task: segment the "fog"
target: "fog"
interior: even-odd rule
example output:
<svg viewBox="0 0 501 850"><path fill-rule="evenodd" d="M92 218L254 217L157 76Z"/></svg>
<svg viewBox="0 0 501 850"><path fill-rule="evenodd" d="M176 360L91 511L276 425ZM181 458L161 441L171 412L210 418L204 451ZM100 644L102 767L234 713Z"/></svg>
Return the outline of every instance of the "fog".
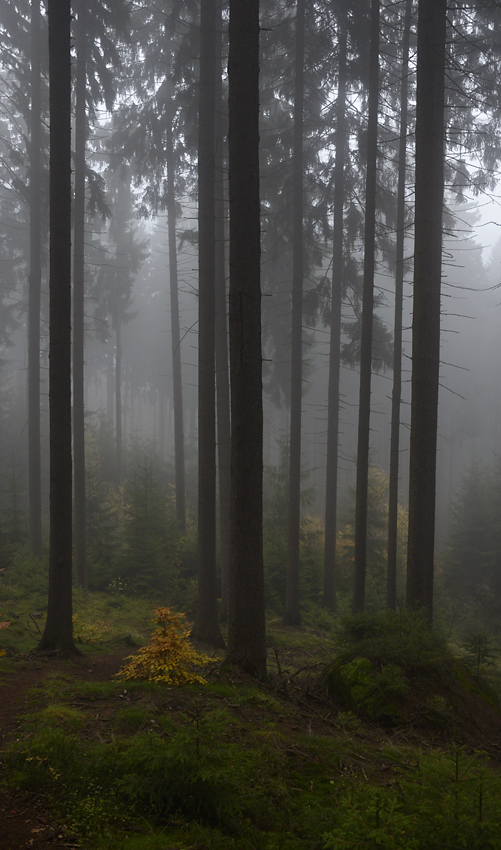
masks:
<svg viewBox="0 0 501 850"><path fill-rule="evenodd" d="M408 502L412 352L416 107L416 7L402 3L381 5L376 74L369 73L369 9L312 2L305 7L305 44L297 47L299 5L262 5L260 101L261 276L264 433L264 467L287 479L293 352L293 279L297 280L298 215L302 252L302 372L301 461L304 513L325 521L329 361L333 291L342 293L338 510L340 526L353 512L359 421L360 356L364 274L370 252L364 239L371 154L368 140L369 102L375 91L377 112L374 310L369 463L389 477L396 250L399 212L404 220L403 340L399 480L399 501L405 509ZM184 448L188 510L196 520L199 419L199 293L203 291L198 186L204 140L198 135L199 91L208 82L201 67L198 9L121 3L110 17L98 2L86 18L74 18L72 150L75 258L84 239L84 403L89 477L99 452L102 479L118 488L135 477L139 456L150 455L166 489L178 486ZM448 545L453 507L463 475L473 468L495 470L501 451L501 396L499 314L501 307L501 242L499 238L499 96L496 77L500 53L489 14L479 9L470 18L458 9L448 44L445 123L439 416L437 442L436 552L441 553ZM11 17L0 14L4 47L0 50L0 231L0 353L2 527L9 528L13 514L25 540L30 516L28 442L30 417L27 387L33 379L28 342L34 287L33 232L38 230L41 271L41 313L39 321L42 509L46 534L49 497L48 400L49 327L48 108L47 20L43 7L39 40L32 41L30 4L18 3ZM229 280L227 109L228 13L224 8L214 30L217 85L214 91L213 188L214 274L226 307L214 306L213 326L224 338ZM35 90L40 97L40 178L34 178ZM342 184L342 259L334 253L335 205ZM83 230L79 237L76 224L80 179L85 187ZM182 402L174 399L178 353L181 361ZM219 397L228 376L218 365L214 380ZM35 189L41 202L41 220L35 225ZM398 184L403 179L405 199L398 209ZM182 413L182 447L174 442ZM77 129L84 126L85 140L80 146ZM38 49L41 63L38 76L34 70ZM297 210L298 184L303 206Z"/></svg>

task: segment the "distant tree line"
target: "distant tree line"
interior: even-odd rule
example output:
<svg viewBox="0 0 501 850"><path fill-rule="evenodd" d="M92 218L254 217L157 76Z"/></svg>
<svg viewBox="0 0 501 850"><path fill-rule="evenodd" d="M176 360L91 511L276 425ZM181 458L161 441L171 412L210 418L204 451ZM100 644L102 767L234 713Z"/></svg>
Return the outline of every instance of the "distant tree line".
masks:
<svg viewBox="0 0 501 850"><path fill-rule="evenodd" d="M73 559L77 584L89 585L89 470L85 394L91 334L102 343L113 427L116 488L125 483L122 330L134 317L131 290L149 255L135 218L166 213L170 314L176 522L182 534L187 528L185 435L179 301L178 252L189 241L198 259L198 591L194 636L217 647L223 644L219 617L228 622L228 659L260 677L266 676L265 591L263 548L263 393L287 411L287 537L283 619L289 626L301 623L302 457L302 417L315 325L322 326L329 338L323 606L336 612L341 531L338 504L340 399L339 376L341 365L360 368L357 473L353 535L353 613L364 609L370 560L371 378L376 371L392 369L392 439L387 541L387 606L397 606L399 531L399 446L402 382L402 288L405 275L413 276L412 384L406 605L433 615L435 548L435 498L444 224L453 227L453 205L469 182L478 192L493 186L499 157L499 12L496 3L449 6L445 0L403 0L399 3L298 0L294 5L242 0L150 4L100 0L42 4L20 0L1 9L1 80L11 105L2 114L1 257L8 269L1 295L0 334L5 346L24 315L15 298L27 294L29 531L32 555L42 555L43 495L41 371L49 354L50 494L49 614L41 648L73 650L71 602ZM386 328L377 312L382 300L378 275L384 265L395 284L394 328ZM187 227L182 209L195 198L198 210L196 226ZM165 428L165 382L160 380L161 428ZM50 325L48 350L41 330L48 318ZM43 295L49 281L50 306Z"/></svg>

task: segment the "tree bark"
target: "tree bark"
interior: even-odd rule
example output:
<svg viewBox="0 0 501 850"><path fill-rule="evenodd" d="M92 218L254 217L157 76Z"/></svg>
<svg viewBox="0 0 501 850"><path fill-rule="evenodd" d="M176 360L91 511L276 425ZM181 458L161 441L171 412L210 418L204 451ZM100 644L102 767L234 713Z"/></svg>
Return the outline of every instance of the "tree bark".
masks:
<svg viewBox="0 0 501 850"><path fill-rule="evenodd" d="M86 546L86 497L85 452L84 391L84 302L85 266L84 253L85 219L85 153L87 134L86 101L86 80L87 0L79 0L76 43L77 54L75 142L74 205L73 295L73 442L74 508L75 575L77 584L82 588L87 589Z"/></svg>
<svg viewBox="0 0 501 850"><path fill-rule="evenodd" d="M41 117L41 55L40 32L40 0L31 0L31 100L30 155L30 265L28 319L28 395L29 517L29 536L31 553L40 558L42 554L41 487L40 406L40 328L41 306Z"/></svg>
<svg viewBox="0 0 501 850"><path fill-rule="evenodd" d="M340 381L341 311L342 306L343 250L344 229L343 221L345 190L345 179L344 175L347 138L346 105L347 37L347 5L344 1L339 12L338 33L339 66L338 71L338 90L336 112L335 164L334 177L334 211L331 312L331 325L329 361L328 408L326 473L324 567L323 605L334 613L336 609L336 588L335 584L337 527L337 506L339 427L340 401L339 397Z"/></svg>
<svg viewBox="0 0 501 850"><path fill-rule="evenodd" d="M226 212L224 142L222 81L222 53L223 31L222 6L218 5L217 9L216 30L216 136L215 159L216 176L215 189L215 229L216 249L215 264L216 276L215 281L216 317L216 401L217 423L217 451L219 494L219 540L221 583L221 601L220 622L227 622L229 614L230 529L231 443L229 368L226 275Z"/></svg>
<svg viewBox="0 0 501 850"><path fill-rule="evenodd" d="M116 472L117 484L121 484L123 477L123 443L122 420L122 321L120 297L120 293L117 291L117 301L115 323L116 345L115 368L115 421L116 443Z"/></svg>
<svg viewBox="0 0 501 850"><path fill-rule="evenodd" d="M229 81L229 195L230 217L230 297L229 312L231 411L231 556L229 630L227 662L238 666L259 679L267 678L266 655L262 508L263 468L263 425L261 326L259 158L259 0L230 0L229 47L228 77Z"/></svg>
<svg viewBox="0 0 501 850"><path fill-rule="evenodd" d="M214 0L205 0L201 7L199 134L198 158L199 212L199 382L198 394L199 406L198 454L199 468L198 491L198 606L192 635L197 639L216 647L225 646L218 620L216 570L216 440L215 399L215 107L215 82L216 66L215 33L216 7Z"/></svg>
<svg viewBox="0 0 501 850"><path fill-rule="evenodd" d="M50 363L49 374L50 452L50 545L48 606L46 624L38 649L44 651L77 652L73 639L72 616L72 468L71 443L71 127L70 0L48 0L49 43L50 115Z"/></svg>
<svg viewBox="0 0 501 850"><path fill-rule="evenodd" d="M415 211L414 290L412 336L412 390L411 413L407 607L424 609L431 623L433 613L436 461L440 341L440 311L442 256L442 227L444 180L444 134L446 31L447 13L446 0L420 0L418 18Z"/></svg>
<svg viewBox="0 0 501 850"><path fill-rule="evenodd" d="M353 613L362 612L365 602L365 587L367 560L367 524L370 435L370 418L374 289L377 144L379 77L379 32L380 10L379 0L371 0L369 91L369 107L367 137L367 159L364 246L363 303L361 339L359 411L356 489L354 586L352 607Z"/></svg>
<svg viewBox="0 0 501 850"><path fill-rule="evenodd" d="M285 606L283 620L285 625L300 626L299 551L300 521L301 471L302 367L303 341L302 334L302 316L304 261L303 238L303 146L304 62L305 0L297 0L296 16L294 108L293 175L293 271L292 294L291 357L291 383L288 508L288 555Z"/></svg>
<svg viewBox="0 0 501 850"><path fill-rule="evenodd" d="M108 423L112 424L114 420L114 348L111 335L106 344L106 416Z"/></svg>
<svg viewBox="0 0 501 850"><path fill-rule="evenodd" d="M166 127L167 203L167 218L169 257L169 276L172 352L173 386L174 448L176 505L176 517L183 531L186 529L185 462L184 441L184 419L183 404L179 304L178 270L177 257L175 182L174 175L174 155L172 125L172 121L168 120ZM171 105L170 93L169 92L169 109Z"/></svg>
<svg viewBox="0 0 501 850"><path fill-rule="evenodd" d="M395 611L397 602L397 559L398 537L398 498L401 390L402 380L402 323L404 268L404 251L406 220L406 204L405 200L409 75L409 51L412 10L412 0L406 0L402 54L402 74L400 96L400 126L397 205L395 275L393 377L390 448L388 549L387 574L387 607Z"/></svg>

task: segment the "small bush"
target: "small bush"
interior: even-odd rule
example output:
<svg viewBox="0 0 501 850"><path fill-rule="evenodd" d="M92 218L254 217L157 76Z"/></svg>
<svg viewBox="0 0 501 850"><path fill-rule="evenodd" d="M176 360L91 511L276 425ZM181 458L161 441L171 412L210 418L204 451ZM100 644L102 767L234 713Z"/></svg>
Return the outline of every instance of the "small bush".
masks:
<svg viewBox="0 0 501 850"><path fill-rule="evenodd" d="M398 702L409 690L409 683L402 669L395 665L386 665L379 671L375 670L370 660L365 658L355 658L354 660L331 670L326 676L326 683L329 691L343 708L351 709L362 714L371 720L380 722L393 723L401 718L401 714L398 708Z"/></svg>
<svg viewBox="0 0 501 850"><path fill-rule="evenodd" d="M398 722L405 716L412 723L430 725L449 734L452 727L459 729L471 715L471 698L478 699L478 705L488 713L497 708L495 695L487 684L474 675L461 661L453 656L442 636L430 628L422 616L411 612L388 612L376 615L366 613L342 619L338 635L341 651L331 664L326 667L323 678L326 689L343 711L353 711L362 717L385 725Z"/></svg>
<svg viewBox="0 0 501 850"><path fill-rule="evenodd" d="M480 668L482 666L494 666L498 653L494 640L487 634L483 632L478 632L469 635L463 646L466 653L465 659L467 663L474 667Z"/></svg>
<svg viewBox="0 0 501 850"><path fill-rule="evenodd" d="M94 622L89 622L81 620L78 614L74 614L72 618L74 635L77 642L84 643L97 643L103 640L104 636L110 631L110 625L101 619Z"/></svg>
<svg viewBox="0 0 501 850"><path fill-rule="evenodd" d="M155 612L154 622L160 626L153 634L150 644L140 649L136 655L128 657L129 663L118 672L117 677L125 680L134 679L144 679L171 685L177 685L197 682L204 684L206 679L193 671L192 667L204 667L211 661L210 657L195 650L189 641L190 632L183 613L174 613L168 608L158 607Z"/></svg>
<svg viewBox="0 0 501 850"><path fill-rule="evenodd" d="M376 668L391 664L396 665L404 670L406 675L415 681L424 675L428 679L435 677L439 679L453 668L454 660L441 634L429 627L424 616L419 612L398 611L394 612L389 611L381 614L364 613L342 618L338 634L338 641L341 648L340 658L350 660L356 656L367 657Z"/></svg>

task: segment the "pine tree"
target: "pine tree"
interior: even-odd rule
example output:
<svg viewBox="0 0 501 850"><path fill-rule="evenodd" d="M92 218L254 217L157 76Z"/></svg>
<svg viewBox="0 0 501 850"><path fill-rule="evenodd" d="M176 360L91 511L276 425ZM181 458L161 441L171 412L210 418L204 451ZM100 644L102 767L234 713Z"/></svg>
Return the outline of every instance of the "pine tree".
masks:
<svg viewBox="0 0 501 850"><path fill-rule="evenodd" d="M446 0L420 0L418 22L416 149L414 276L410 460L407 607L425 609L431 622L433 611L433 591L434 569L436 457L440 347L440 320L444 178L444 94L447 9Z"/></svg>
<svg viewBox="0 0 501 850"><path fill-rule="evenodd" d="M199 447L198 510L198 602L193 634L195 638L216 647L225 647L218 622L216 572L216 434L215 381L215 269L216 253L215 230L215 90L216 68L215 33L216 9L214 0L206 0L201 9L199 141L198 173L199 177L199 385L198 393L199 411L198 443Z"/></svg>
<svg viewBox="0 0 501 850"><path fill-rule="evenodd" d="M72 612L72 468L71 445L71 362L70 339L71 317L71 128L70 0L48 0L49 35L50 125L50 372L49 376L50 436L50 541L48 605L45 629L38 646L39 651L52 651L77 652L73 639Z"/></svg>
<svg viewBox="0 0 501 850"><path fill-rule="evenodd" d="M379 0L371 0L369 112L367 134L367 166L365 199L363 305L361 337L358 439L355 532L355 553L354 584L352 608L354 614L364 609L367 545L367 513L370 439L370 418L374 296L376 188L377 148L379 86L379 39L380 5Z"/></svg>
<svg viewBox="0 0 501 850"><path fill-rule="evenodd" d="M230 216L230 310L229 314L232 440L230 605L227 661L240 667L261 680L267 676L262 530L263 446L260 258L259 137L259 0L230 0L229 49L228 75L229 79L229 194Z"/></svg>

